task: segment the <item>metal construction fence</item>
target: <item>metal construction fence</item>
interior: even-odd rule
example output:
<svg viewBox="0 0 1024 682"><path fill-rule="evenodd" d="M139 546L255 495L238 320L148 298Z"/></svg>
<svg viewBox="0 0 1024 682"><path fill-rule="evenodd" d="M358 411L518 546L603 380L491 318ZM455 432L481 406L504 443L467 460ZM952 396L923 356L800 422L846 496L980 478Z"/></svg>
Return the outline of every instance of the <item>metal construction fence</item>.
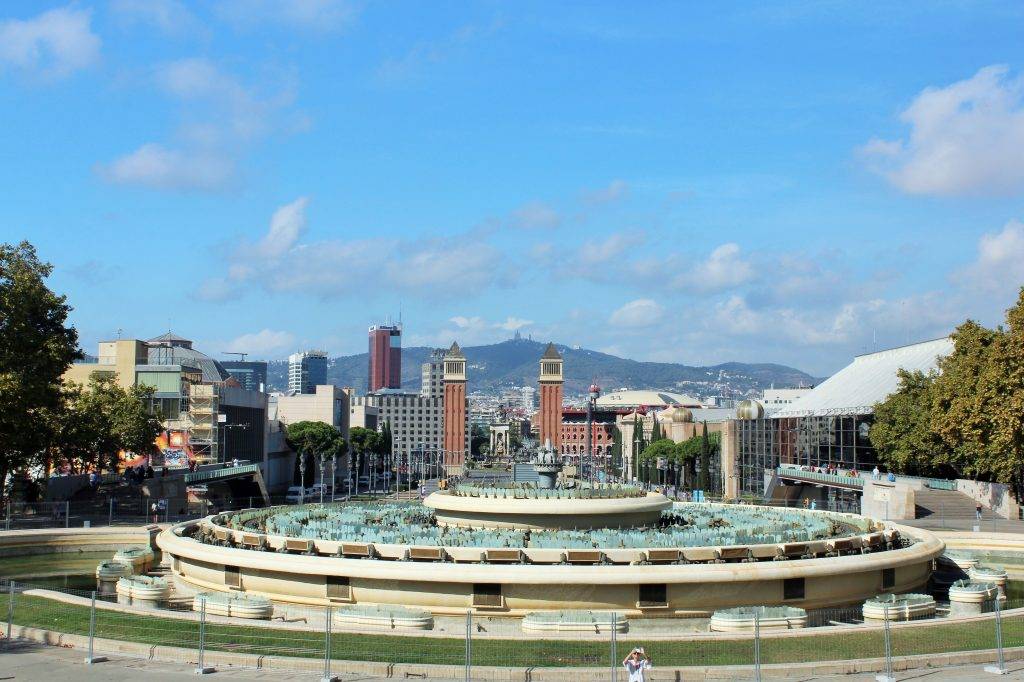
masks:
<svg viewBox="0 0 1024 682"><path fill-rule="evenodd" d="M1007 659L1024 653L1024 601L983 602L978 615L950 617L941 603L938 615L910 622L888 619L866 625L858 608L828 609L809 612L805 629L779 629L778 619L755 615L744 632L708 633L708 619L651 619L633 626L612 614L599 614L595 624L572 632L524 633L520 619L494 617L477 612L434 617L432 630L404 631L394 625L371 626L346 623L341 607L321 608L277 604L271 620L256 621L222 615L215 601L182 596L157 607L118 603L117 595L100 591L53 590L6 579L0 582L0 614L4 614L3 646L26 641L56 641L49 633L59 633L61 645L80 649L87 662L100 662L104 654L188 663L201 673L233 666L300 672L325 679L350 677L417 677L455 679L541 679L626 680L624 660L634 648L642 648L659 678L690 679L707 667L711 676L758 680L800 666L812 666L819 675L826 664L836 663L836 672L849 669L853 660L858 670L892 678L908 667L941 666L952 660L942 655L957 654L957 663L1004 671Z"/></svg>

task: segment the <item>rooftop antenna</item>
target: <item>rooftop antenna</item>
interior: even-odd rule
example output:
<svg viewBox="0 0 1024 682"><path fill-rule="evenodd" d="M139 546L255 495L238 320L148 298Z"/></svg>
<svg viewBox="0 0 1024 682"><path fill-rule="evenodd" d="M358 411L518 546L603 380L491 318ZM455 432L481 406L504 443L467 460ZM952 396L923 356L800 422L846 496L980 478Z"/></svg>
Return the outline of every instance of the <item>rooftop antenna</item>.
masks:
<svg viewBox="0 0 1024 682"><path fill-rule="evenodd" d="M117 328L117 339L120 340L122 336L122 332L123 332L122 328Z"/></svg>

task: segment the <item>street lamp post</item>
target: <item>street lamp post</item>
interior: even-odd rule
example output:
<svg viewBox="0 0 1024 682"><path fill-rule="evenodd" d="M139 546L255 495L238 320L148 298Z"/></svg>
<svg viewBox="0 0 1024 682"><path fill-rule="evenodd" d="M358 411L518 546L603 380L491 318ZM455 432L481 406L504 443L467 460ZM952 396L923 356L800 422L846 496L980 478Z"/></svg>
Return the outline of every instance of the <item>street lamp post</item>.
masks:
<svg viewBox="0 0 1024 682"><path fill-rule="evenodd" d="M320 504L323 504L324 500L324 472L326 461L326 459L321 452L319 458L318 456L319 464L320 484L319 488L320 496Z"/></svg>
<svg viewBox="0 0 1024 682"><path fill-rule="evenodd" d="M305 455L304 451L300 449L299 455L300 475L300 494L299 496L300 504L304 504L305 486Z"/></svg>
<svg viewBox="0 0 1024 682"><path fill-rule="evenodd" d="M640 433L641 426L635 424L633 432L633 449L631 455L631 461L630 474L633 481L638 480L640 462L639 457Z"/></svg>

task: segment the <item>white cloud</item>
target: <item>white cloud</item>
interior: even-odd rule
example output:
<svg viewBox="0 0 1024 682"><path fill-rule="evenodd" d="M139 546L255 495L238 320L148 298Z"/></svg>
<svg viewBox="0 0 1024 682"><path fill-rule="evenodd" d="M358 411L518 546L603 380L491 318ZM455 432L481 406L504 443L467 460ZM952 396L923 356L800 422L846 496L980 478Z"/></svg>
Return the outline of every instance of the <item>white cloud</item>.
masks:
<svg viewBox="0 0 1024 682"><path fill-rule="evenodd" d="M305 229L306 225L305 209L308 204L308 197L302 197L277 209L272 216L268 232L260 241L257 248L264 257L272 258L283 254L294 246ZM235 270L235 276L248 274L244 271Z"/></svg>
<svg viewBox="0 0 1024 682"><path fill-rule="evenodd" d="M510 316L503 321L492 321L480 316L465 316L457 315L448 319L446 324L434 331L422 331L410 333L407 339L410 345L423 345L435 347L447 347L454 340L463 346L495 343L509 338L509 332L513 332L534 324L532 320L526 320Z"/></svg>
<svg viewBox="0 0 1024 682"><path fill-rule="evenodd" d="M364 297L368 294L400 292L419 298L453 295L471 295L496 285L508 284L513 276L505 255L478 234L461 234L445 237L406 240L381 237L347 240L336 239L308 242L302 240L307 224L305 210L309 199L302 197L275 210L266 233L256 240L240 240L226 267L227 276L208 279L193 294L202 300L221 300L239 295L242 291L258 286L269 292L304 292L325 298ZM367 281L381 281L387 284L384 288L362 286ZM258 271L251 265L257 262L261 265Z"/></svg>
<svg viewBox="0 0 1024 682"><path fill-rule="evenodd" d="M558 213L551 207L541 202L529 202L513 212L511 221L514 226L523 229L554 229L560 225L561 219Z"/></svg>
<svg viewBox="0 0 1024 682"><path fill-rule="evenodd" d="M111 162L97 165L97 173L111 182L172 190L221 191L238 183L238 165L245 152L259 140L274 132L293 132L292 120L287 111L294 97L290 83L280 83L265 94L245 85L208 59L190 58L164 64L154 71L154 83L165 93L181 104L183 116L187 112L188 122L180 126L172 144L150 142Z"/></svg>
<svg viewBox="0 0 1024 682"><path fill-rule="evenodd" d="M275 28L282 27L297 28L314 32L330 32L348 25L357 15L357 6L348 0L290 0L286 2L279 0L222 0L216 7L218 14L225 20L239 28L250 29L261 24Z"/></svg>
<svg viewBox="0 0 1024 682"><path fill-rule="evenodd" d="M591 205L602 205L616 202L627 197L629 193L629 184L621 179L617 179L610 182L608 186L599 189L584 191L583 198L584 203Z"/></svg>
<svg viewBox="0 0 1024 682"><path fill-rule="evenodd" d="M294 349L296 342L296 336L289 332L264 328L259 332L243 334L228 342L222 352L240 352L250 354L257 357L272 357L279 356Z"/></svg>
<svg viewBox="0 0 1024 682"><path fill-rule="evenodd" d="M625 304L612 313L609 319L609 323L615 326L632 328L653 326L661 322L664 315L664 308L653 299L636 299Z"/></svg>
<svg viewBox="0 0 1024 682"><path fill-rule="evenodd" d="M449 35L438 40L419 43L400 56L387 59L377 68L377 75L382 81L394 83L404 81L419 75L427 67L444 62L471 43L487 37L500 27L500 21L495 21L488 25L464 25Z"/></svg>
<svg viewBox="0 0 1024 682"><path fill-rule="evenodd" d="M954 281L964 285L972 290L990 293L999 293L1016 292L1020 286L1024 285L1024 223L1017 220L1010 220L1000 231L983 234L979 239L976 259L968 266L954 275Z"/></svg>
<svg viewBox="0 0 1024 682"><path fill-rule="evenodd" d="M534 321L510 316L503 322L497 323L496 326L507 331L517 331L523 328L534 324Z"/></svg>
<svg viewBox="0 0 1024 682"><path fill-rule="evenodd" d="M113 0L109 7L121 24L128 27L136 25L151 26L168 35L181 35L199 30L199 22L185 6L177 0Z"/></svg>
<svg viewBox="0 0 1024 682"><path fill-rule="evenodd" d="M606 265L626 252L628 248L637 246L643 243L645 237L641 231L632 233L620 232L610 235L602 241L592 241L581 244L576 255L577 263L584 268Z"/></svg>
<svg viewBox="0 0 1024 682"><path fill-rule="evenodd" d="M109 163L98 166L99 175L114 184L135 185L158 189L213 191L223 189L232 183L235 173L234 161L211 151L169 149L157 144L152 143L143 145L134 151Z"/></svg>
<svg viewBox="0 0 1024 682"><path fill-rule="evenodd" d="M704 262L697 264L685 278L688 284L705 291L717 291L735 287L749 281L753 275L753 269L750 263L742 257L739 245L735 243L726 243L715 248Z"/></svg>
<svg viewBox="0 0 1024 682"><path fill-rule="evenodd" d="M995 65L983 68L970 78L941 88L926 88L899 116L910 128L909 137L897 140L872 139L858 151L875 170L900 190L910 194L943 195L997 195L1018 194L1024 189L1024 79L1010 77L1007 66Z"/></svg>
<svg viewBox="0 0 1024 682"><path fill-rule="evenodd" d="M101 42L99 37L91 31L91 10L79 9L72 5L68 7L53 9L32 18L23 20L15 19L0 21L0 68L6 67L45 79L58 79L90 66L98 60Z"/></svg>
<svg viewBox="0 0 1024 682"><path fill-rule="evenodd" d="M239 286L232 278L216 277L212 277L202 281L198 287L193 293L193 297L199 300L209 302L221 302L238 298L242 292Z"/></svg>

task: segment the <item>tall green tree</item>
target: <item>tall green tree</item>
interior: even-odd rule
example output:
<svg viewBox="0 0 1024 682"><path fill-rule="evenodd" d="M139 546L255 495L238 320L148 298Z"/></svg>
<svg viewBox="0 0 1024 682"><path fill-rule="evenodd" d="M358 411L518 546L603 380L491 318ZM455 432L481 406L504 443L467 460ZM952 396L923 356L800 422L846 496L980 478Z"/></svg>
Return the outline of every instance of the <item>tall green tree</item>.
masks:
<svg viewBox="0 0 1024 682"><path fill-rule="evenodd" d="M872 425L869 438L878 453L879 459L890 469L912 475L941 475L958 473L953 451L932 428L933 410L937 372L926 374L919 370L908 371L902 369L898 371L899 383L896 391L874 407L875 420Z"/></svg>
<svg viewBox="0 0 1024 682"><path fill-rule="evenodd" d="M134 386L128 389L121 387L113 377L96 372L90 378L86 386L70 384L65 387L63 405L49 414L52 431L51 452L55 464L59 464L76 473L91 470L116 470L122 452L140 456L149 456L157 453L156 439L162 429L160 418L150 411L154 389L147 386Z"/></svg>
<svg viewBox="0 0 1024 682"><path fill-rule="evenodd" d="M4 490L10 472L36 463L50 445L52 433L46 426L49 420L46 413L59 410L63 399L61 378L72 362L79 358L77 330L66 323L70 309L65 296L56 294L47 287L45 280L52 272L52 265L39 260L34 247L26 240L17 245L0 244L0 493Z"/></svg>
<svg viewBox="0 0 1024 682"><path fill-rule="evenodd" d="M989 329L969 319L960 325L951 336L955 346L953 352L938 360L938 374L929 378L902 376L899 390L875 407L875 425L871 432L872 443L895 464L916 467L918 471L943 475L966 476L1009 484L1019 500L1024 496L1024 291L1022 287L1015 305L1006 312L1006 327Z"/></svg>
<svg viewBox="0 0 1024 682"><path fill-rule="evenodd" d="M294 480L302 479L299 485L310 486L315 478L315 469L331 461L333 457L342 455L345 451L345 441L341 434L335 427L322 422L300 421L287 426L286 439L290 447L297 453ZM305 461L305 477L301 476L302 468L300 461Z"/></svg>
<svg viewBox="0 0 1024 682"><path fill-rule="evenodd" d="M482 448L488 445L489 441L489 433L480 425L475 424L471 426L470 443L471 454L475 457L481 455Z"/></svg>
<svg viewBox="0 0 1024 682"><path fill-rule="evenodd" d="M707 492L710 490L711 479L710 474L710 462L711 448L707 430L707 424L704 420L702 434L700 438L700 466L697 483L697 489Z"/></svg>
<svg viewBox="0 0 1024 682"><path fill-rule="evenodd" d="M661 429L659 419L655 413L652 417L653 423L649 442L653 443L664 438L665 438Z"/></svg>
<svg viewBox="0 0 1024 682"><path fill-rule="evenodd" d="M387 455L392 452L393 444L393 440L391 428L388 421L384 421L380 430L380 439L377 454L382 455Z"/></svg>
<svg viewBox="0 0 1024 682"><path fill-rule="evenodd" d="M622 451L623 451L621 430L617 426L612 426L612 442L608 457L609 469L607 473L614 477L618 477L622 475Z"/></svg>

